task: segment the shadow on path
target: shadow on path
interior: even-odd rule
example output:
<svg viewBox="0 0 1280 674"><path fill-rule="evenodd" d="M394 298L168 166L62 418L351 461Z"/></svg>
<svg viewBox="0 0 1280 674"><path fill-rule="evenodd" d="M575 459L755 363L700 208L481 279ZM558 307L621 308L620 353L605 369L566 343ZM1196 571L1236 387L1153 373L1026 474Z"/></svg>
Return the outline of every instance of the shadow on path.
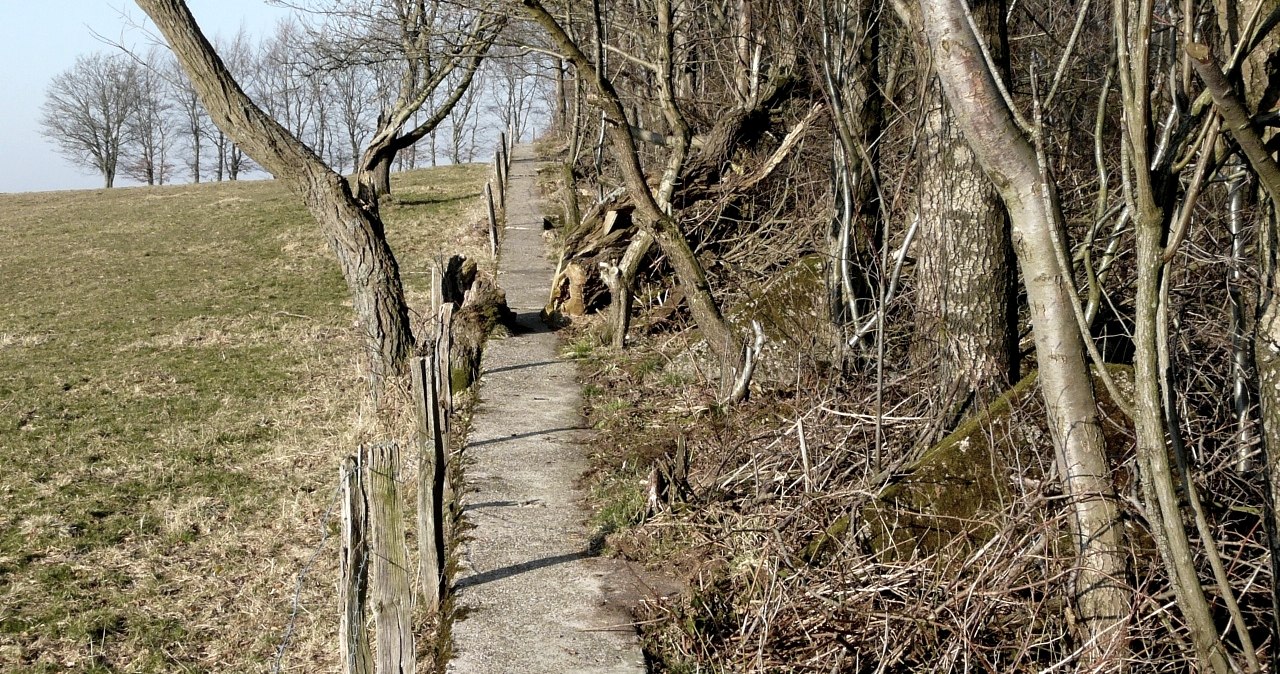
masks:
<svg viewBox="0 0 1280 674"><path fill-rule="evenodd" d="M498 373L548 366L560 362L555 360L539 361L495 368L483 371L482 376Z"/></svg>
<svg viewBox="0 0 1280 674"><path fill-rule="evenodd" d="M567 426L515 434L483 440L470 442L468 447L476 447L499 444L500 443L532 437L579 430L590 430L580 426Z"/></svg>
<svg viewBox="0 0 1280 674"><path fill-rule="evenodd" d="M556 327L548 324L543 318L540 311L529 311L527 312L518 312L512 322L508 326L512 331L513 335L518 336L530 334L540 334L551 333L557 331Z"/></svg>
<svg viewBox="0 0 1280 674"><path fill-rule="evenodd" d="M461 579L455 583L455 589L462 589L500 580L531 571L547 567L587 558L593 556L589 549L576 552L527 561L472 575Z"/></svg>

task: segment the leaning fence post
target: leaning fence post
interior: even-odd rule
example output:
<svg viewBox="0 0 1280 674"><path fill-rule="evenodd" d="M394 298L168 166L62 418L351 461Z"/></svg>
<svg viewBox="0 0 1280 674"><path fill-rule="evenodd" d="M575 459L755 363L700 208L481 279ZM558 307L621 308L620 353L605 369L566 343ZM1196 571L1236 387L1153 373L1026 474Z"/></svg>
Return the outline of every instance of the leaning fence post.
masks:
<svg viewBox="0 0 1280 674"><path fill-rule="evenodd" d="M454 503L454 491L449 467L452 454L451 439L451 417L453 410L452 366L450 357L452 345L452 317L454 308L451 303L446 303L439 308L438 319L439 332L437 336L435 357L433 370L435 374L435 400L438 428L438 447L437 460L441 469L437 479L439 487L439 506L437 512L443 514L445 505Z"/></svg>
<svg viewBox="0 0 1280 674"><path fill-rule="evenodd" d="M417 438L419 467L417 490L417 533L420 557L419 584L426 609L432 613L438 610L444 590L444 567L443 514L436 484L443 469L437 458L435 431L436 424L432 423L433 405L429 388L432 380L428 357L415 357L412 364L412 381L418 424Z"/></svg>
<svg viewBox="0 0 1280 674"><path fill-rule="evenodd" d="M497 192L499 209L505 213L505 199L507 175L503 150L500 147L495 157L496 186Z"/></svg>
<svg viewBox="0 0 1280 674"><path fill-rule="evenodd" d="M340 581L339 585L340 619L339 633L340 651L344 674L370 674L372 670L372 657L365 627L368 572L368 561L366 537L367 505L362 478L363 467L358 457L347 457L340 468L340 482L342 486L342 537L340 557Z"/></svg>
<svg viewBox="0 0 1280 674"><path fill-rule="evenodd" d="M380 443L367 448L367 489L370 537L372 543L371 562L376 650L375 673L380 674L416 674L416 661L413 628L413 597L407 555L403 510L398 486L400 461L400 446L395 443Z"/></svg>
<svg viewBox="0 0 1280 674"><path fill-rule="evenodd" d="M493 193L492 194L491 184L486 183L484 188L487 205L488 227L491 255L496 259L498 252L498 232Z"/></svg>
<svg viewBox="0 0 1280 674"><path fill-rule="evenodd" d="M451 352L453 339L452 330L452 324L454 308L452 304L446 304L441 306L438 312L438 319L441 330L437 344L436 355L440 374L441 408L447 415L451 415L453 411L453 390ZM444 429L449 430L449 416L445 417Z"/></svg>

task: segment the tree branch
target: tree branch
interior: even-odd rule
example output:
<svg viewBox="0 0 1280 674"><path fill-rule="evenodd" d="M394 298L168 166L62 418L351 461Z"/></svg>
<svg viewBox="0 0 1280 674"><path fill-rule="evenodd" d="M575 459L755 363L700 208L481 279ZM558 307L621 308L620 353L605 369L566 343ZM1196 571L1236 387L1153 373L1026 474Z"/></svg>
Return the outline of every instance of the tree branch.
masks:
<svg viewBox="0 0 1280 674"><path fill-rule="evenodd" d="M1267 151L1260 134L1243 103L1235 96L1215 59L1207 46L1199 43L1189 43L1185 48L1194 69L1205 84L1226 124L1227 130L1237 142L1271 200L1276 213L1280 213L1280 166Z"/></svg>

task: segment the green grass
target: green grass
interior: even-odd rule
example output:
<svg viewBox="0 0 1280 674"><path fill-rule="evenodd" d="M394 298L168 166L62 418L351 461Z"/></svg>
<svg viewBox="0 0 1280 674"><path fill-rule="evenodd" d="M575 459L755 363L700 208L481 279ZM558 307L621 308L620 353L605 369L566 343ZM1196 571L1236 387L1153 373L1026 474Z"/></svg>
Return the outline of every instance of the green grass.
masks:
<svg viewBox="0 0 1280 674"><path fill-rule="evenodd" d="M322 521L332 502L338 460L359 441L362 388L355 331L343 281L318 229L293 198L272 181L0 196L0 279L0 459L0 671L152 672L261 670L271 659L289 613L295 576L322 536ZM471 228L485 166L408 173L397 180L397 200L383 207L389 233L412 297L425 294L431 257L442 252L483 250L483 235ZM304 586L304 609L289 662L310 671L337 662L330 553Z"/></svg>

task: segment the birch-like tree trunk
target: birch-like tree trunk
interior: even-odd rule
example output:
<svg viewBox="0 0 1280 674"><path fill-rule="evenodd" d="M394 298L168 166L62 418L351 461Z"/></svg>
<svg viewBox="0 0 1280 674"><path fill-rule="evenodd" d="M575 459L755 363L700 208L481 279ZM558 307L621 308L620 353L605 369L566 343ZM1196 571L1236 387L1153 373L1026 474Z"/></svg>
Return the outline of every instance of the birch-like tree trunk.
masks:
<svg viewBox="0 0 1280 674"><path fill-rule="evenodd" d="M1011 218L1013 242L1028 296L1042 392L1060 474L1071 510L1071 532L1077 558L1074 584L1075 604L1082 625L1080 671L1120 671L1127 653L1132 592L1126 581L1127 557L1089 370L1084 358L1084 344L1073 313L1071 274L1059 264L1063 233L1056 191L1045 178L1032 144L1014 120L966 18L964 4L956 0L922 0L923 20L937 73L957 121L986 172L1004 200Z"/></svg>

